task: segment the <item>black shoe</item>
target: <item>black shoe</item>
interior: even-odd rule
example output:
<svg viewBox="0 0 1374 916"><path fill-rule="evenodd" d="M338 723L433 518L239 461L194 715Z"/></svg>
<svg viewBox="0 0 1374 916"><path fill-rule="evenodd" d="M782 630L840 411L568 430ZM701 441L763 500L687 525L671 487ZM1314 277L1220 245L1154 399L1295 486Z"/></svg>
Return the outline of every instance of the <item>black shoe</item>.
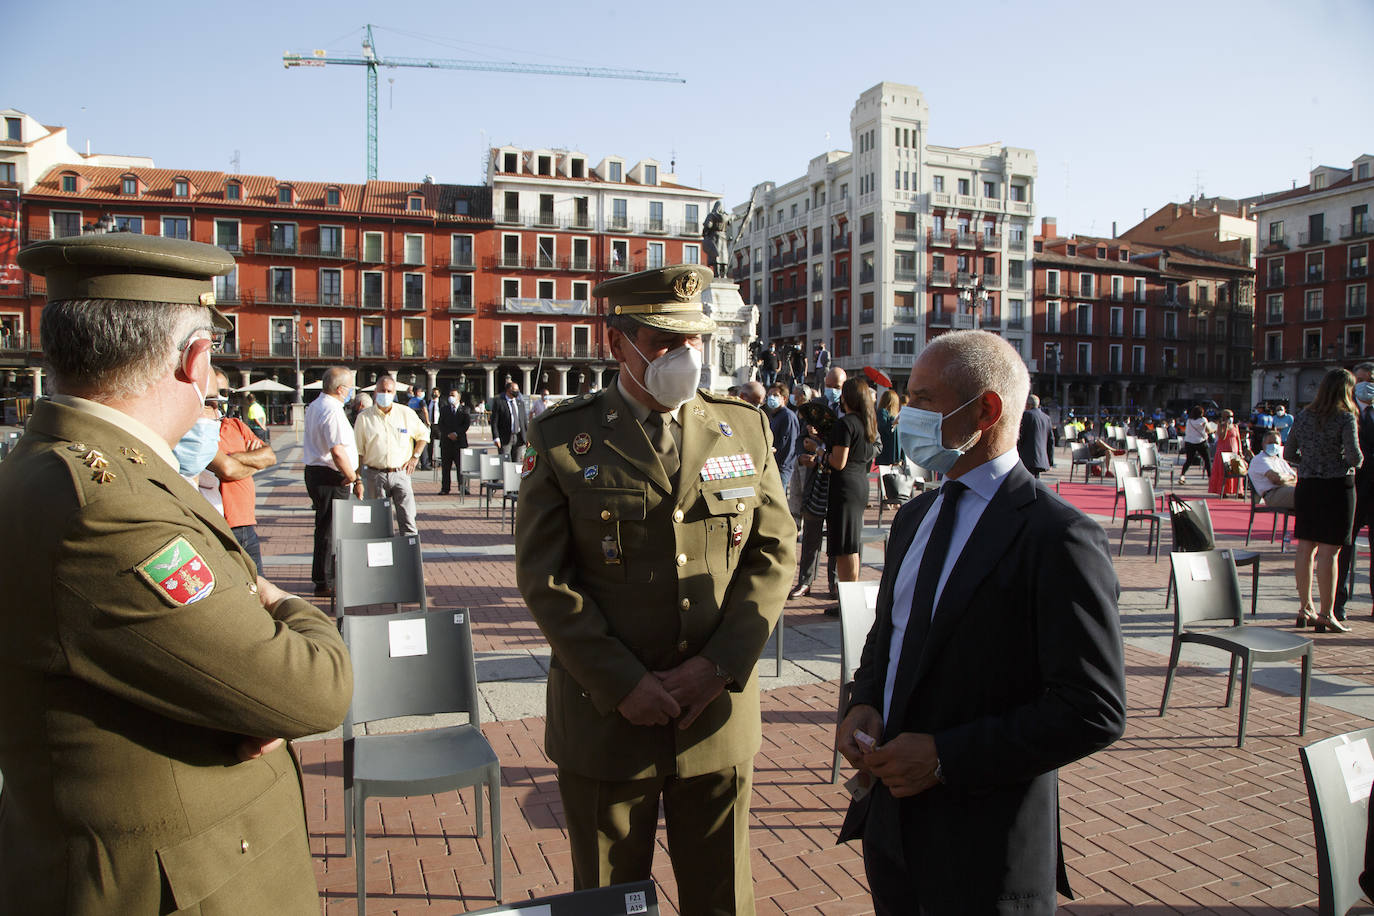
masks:
<svg viewBox="0 0 1374 916"><path fill-rule="evenodd" d="M832 605L826 607L823 612L825 616L832 617L839 617L839 605Z"/></svg>
<svg viewBox="0 0 1374 916"><path fill-rule="evenodd" d="M330 586L318 584L314 586L313 593L314 597L334 597L334 589Z"/></svg>
<svg viewBox="0 0 1374 916"><path fill-rule="evenodd" d="M437 495L449 495L451 490L444 489L439 490Z"/></svg>

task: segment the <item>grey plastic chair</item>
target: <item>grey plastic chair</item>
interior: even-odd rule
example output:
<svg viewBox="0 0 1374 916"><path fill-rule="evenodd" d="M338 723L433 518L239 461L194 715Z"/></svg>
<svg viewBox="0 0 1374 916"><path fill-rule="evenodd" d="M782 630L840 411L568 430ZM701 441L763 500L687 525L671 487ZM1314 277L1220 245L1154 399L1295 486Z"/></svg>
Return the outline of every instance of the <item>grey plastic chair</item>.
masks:
<svg viewBox="0 0 1374 916"><path fill-rule="evenodd" d="M1337 755L1337 748L1356 748L1363 743L1367 750L1374 737L1374 728L1367 728L1319 741L1299 750L1308 791L1316 844L1319 899L1318 916L1345 916L1364 896L1357 880L1363 870L1369 812L1367 795L1351 800L1341 760Z"/></svg>
<svg viewBox="0 0 1374 916"><path fill-rule="evenodd" d="M1252 669L1255 663L1302 658L1299 736L1305 734L1312 660L1312 640L1287 631L1264 626L1244 625L1237 574L1228 549L1172 554L1170 558L1178 593L1174 617L1174 634L1159 714L1164 717L1175 671L1183 644L1188 643L1211 646L1231 653L1231 662L1224 708L1231 706L1238 662L1241 670L1238 748L1244 745ZM1229 627L1206 630L1191 629L1196 623L1230 622Z"/></svg>
<svg viewBox="0 0 1374 916"><path fill-rule="evenodd" d="M1250 504L1250 510L1245 544L1249 545L1256 515L1269 514L1273 517L1271 531L1270 544L1274 542L1278 533L1278 527L1280 516L1283 522L1282 537L1280 544L1280 553L1284 552L1288 536L1289 521L1293 510L1288 508L1271 506L1266 505L1258 493L1254 489L1247 478L1245 483L1249 492Z"/></svg>
<svg viewBox="0 0 1374 916"><path fill-rule="evenodd" d="M1250 567L1252 583L1251 606L1251 617L1256 616L1261 554L1255 551L1235 549L1230 551L1233 564L1238 570L1243 567ZM1215 549L1215 535L1208 505L1205 500L1187 501L1179 500L1196 510L1206 538L1206 549ZM1170 512L1171 553L1181 552L1173 522L1173 516ZM1167 587L1165 609L1169 607L1175 584L1173 568L1171 563L1169 581Z"/></svg>
<svg viewBox="0 0 1374 916"><path fill-rule="evenodd" d="M484 454L479 457L480 463L480 488L485 501L484 517L489 517L489 510L493 494L503 489L504 483L503 459L498 455L488 455Z"/></svg>
<svg viewBox="0 0 1374 916"><path fill-rule="evenodd" d="M469 491L468 485L470 481L479 481L481 477L480 463L485 451L473 448L465 448L460 451L459 472L459 484L462 494L465 498Z"/></svg>
<svg viewBox="0 0 1374 916"><path fill-rule="evenodd" d="M1074 469L1080 466L1084 466L1084 484L1088 483L1090 479L1090 470L1094 467L1102 469L1105 477L1105 458L1092 458L1089 446L1087 442L1076 442L1071 445L1071 461L1069 482L1072 483Z"/></svg>
<svg viewBox="0 0 1374 916"><path fill-rule="evenodd" d="M1130 478L1141 476L1134 461L1126 458L1112 458L1110 462L1110 469L1113 476L1116 491L1114 498L1112 517L1114 521L1118 505L1125 492L1125 481Z"/></svg>
<svg viewBox="0 0 1374 916"><path fill-rule="evenodd" d="M467 916L491 916L513 912L536 911L553 916L611 916L637 914L641 916L658 916L659 910L655 886L652 880L645 880L589 889L548 897L537 898L476 911L469 911Z"/></svg>
<svg viewBox="0 0 1374 916"><path fill-rule="evenodd" d="M1156 499L1150 482L1140 477L1125 477L1120 484L1125 501L1125 510L1123 516L1123 525L1119 549L1119 556L1124 553L1124 541L1131 521L1143 521L1149 525L1146 549L1148 553L1153 544L1155 562L1159 557L1159 545L1162 538L1162 526L1165 514L1156 510Z"/></svg>
<svg viewBox="0 0 1374 916"><path fill-rule="evenodd" d="M331 523L331 537L336 542L342 539L373 538L391 537L394 533L394 507L390 498L357 500L351 498L347 500L336 500Z"/></svg>
<svg viewBox="0 0 1374 916"><path fill-rule="evenodd" d="M836 724L842 720L849 702L855 673L859 664L863 648L876 618L876 598L878 587L876 582L838 582L841 631L841 665ZM842 756L836 747L833 760L831 784L838 784Z"/></svg>
<svg viewBox="0 0 1374 916"><path fill-rule="evenodd" d="M521 480L522 462L503 462L502 470L501 519L505 520L506 507L509 503L511 512L510 525L510 532L513 537L518 494Z"/></svg>
<svg viewBox="0 0 1374 916"><path fill-rule="evenodd" d="M354 673L354 696L343 725L344 830L345 854L356 854L357 913L365 912L366 804L368 798L425 795L476 787L476 836L484 835L481 787L486 786L491 816L491 848L495 899L500 903L502 892L502 841L500 813L500 762L480 730L480 711L468 609L462 608L431 613L344 617L342 633L351 655ZM390 734L355 734L365 723L402 716L422 716L466 712L469 724ZM424 654L392 656L392 637L410 621L423 622Z"/></svg>
<svg viewBox="0 0 1374 916"><path fill-rule="evenodd" d="M335 563L335 605L339 613L346 615L350 608L372 605L397 604L417 604L422 612L428 609L423 571L422 550L418 535L400 535L386 538L341 540L336 544Z"/></svg>

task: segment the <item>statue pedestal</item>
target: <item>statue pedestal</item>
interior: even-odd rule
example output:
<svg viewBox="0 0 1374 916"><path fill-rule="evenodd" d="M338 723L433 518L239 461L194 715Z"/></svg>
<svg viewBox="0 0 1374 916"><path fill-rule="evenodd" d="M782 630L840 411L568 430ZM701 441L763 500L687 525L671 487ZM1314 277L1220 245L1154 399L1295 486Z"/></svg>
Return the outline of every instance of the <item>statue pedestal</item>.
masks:
<svg viewBox="0 0 1374 916"><path fill-rule="evenodd" d="M757 306L745 304L740 294L738 285L724 278L716 278L702 293L703 311L716 322L716 330L710 334L703 335L703 363L701 387L722 394L728 387L748 381L750 376L749 346L754 341L758 318Z"/></svg>

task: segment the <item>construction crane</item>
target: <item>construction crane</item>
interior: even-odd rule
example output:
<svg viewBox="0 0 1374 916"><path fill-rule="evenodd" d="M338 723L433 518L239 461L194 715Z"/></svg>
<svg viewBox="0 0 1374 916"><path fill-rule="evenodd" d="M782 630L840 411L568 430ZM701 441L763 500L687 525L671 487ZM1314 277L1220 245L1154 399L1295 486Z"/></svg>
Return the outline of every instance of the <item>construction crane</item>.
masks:
<svg viewBox="0 0 1374 916"><path fill-rule="evenodd" d="M338 56L323 50L308 52L286 52L283 56L284 67L322 67L330 65L360 66L367 68L367 178L374 181L377 176L377 75L379 67L465 70L495 72L527 73L560 76L686 83L677 73L608 68L403 57L381 57L376 53L373 38L373 26L369 24L362 44L363 52L361 57Z"/></svg>

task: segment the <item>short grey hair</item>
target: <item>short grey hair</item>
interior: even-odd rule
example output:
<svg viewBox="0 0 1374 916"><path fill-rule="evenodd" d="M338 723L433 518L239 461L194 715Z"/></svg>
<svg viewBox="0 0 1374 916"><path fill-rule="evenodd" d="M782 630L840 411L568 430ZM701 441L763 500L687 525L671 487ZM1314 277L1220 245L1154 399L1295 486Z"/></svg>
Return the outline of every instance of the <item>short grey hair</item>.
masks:
<svg viewBox="0 0 1374 916"><path fill-rule="evenodd" d="M321 394L329 394L333 392L339 387L349 381L353 375L353 370L342 366L334 366L326 370L322 378Z"/></svg>
<svg viewBox="0 0 1374 916"><path fill-rule="evenodd" d="M1030 379L1025 363L1015 349L1000 336L981 330L964 330L941 334L926 346L947 357L946 375L960 400L967 401L989 390L996 392L1002 401L1003 419L1014 431L1019 427L1020 418L1029 397Z"/></svg>
<svg viewBox="0 0 1374 916"><path fill-rule="evenodd" d="M1364 361L1354 365L1352 369L1352 374L1355 372L1364 371L1369 373L1374 377L1374 362Z"/></svg>
<svg viewBox="0 0 1374 916"><path fill-rule="evenodd" d="M1032 393L1027 399L1027 409L1034 409L1040 407L1040 400L1038 396Z"/></svg>
<svg viewBox="0 0 1374 916"><path fill-rule="evenodd" d="M57 391L97 399L126 399L139 396L173 370L187 340L198 330L214 331L210 314L200 306L139 300L88 299L51 300L42 311L40 338L46 361Z"/></svg>

